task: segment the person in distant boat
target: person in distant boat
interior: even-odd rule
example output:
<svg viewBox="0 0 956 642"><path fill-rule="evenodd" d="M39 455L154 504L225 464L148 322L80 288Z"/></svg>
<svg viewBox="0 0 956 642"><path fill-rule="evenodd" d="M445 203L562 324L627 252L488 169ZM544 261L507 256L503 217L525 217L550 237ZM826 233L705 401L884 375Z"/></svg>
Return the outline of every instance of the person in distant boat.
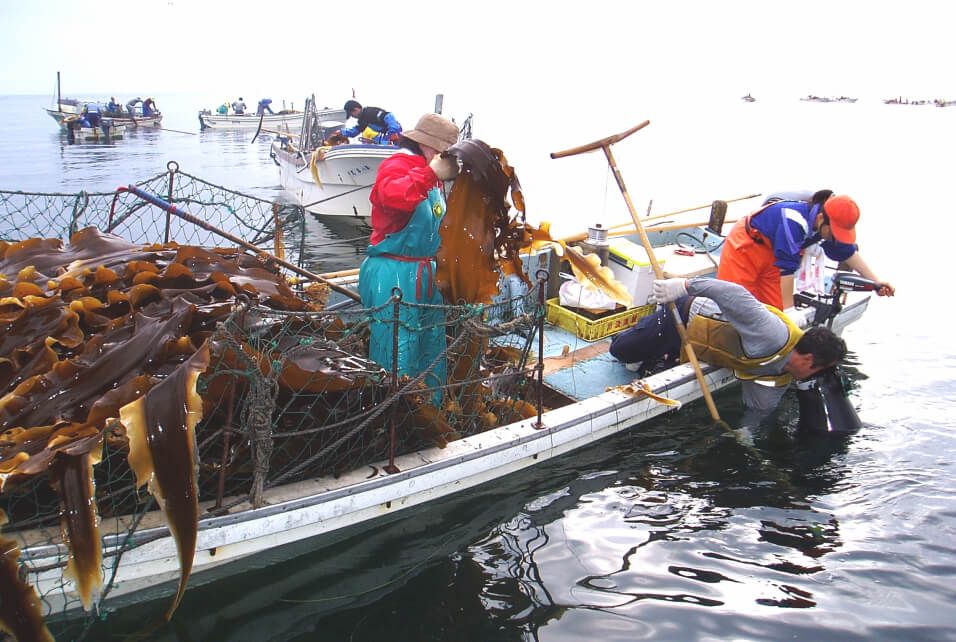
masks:
<svg viewBox="0 0 956 642"><path fill-rule="evenodd" d="M143 103L142 108L144 118L145 117L149 117L155 114L159 111L156 106L154 101L152 97L148 97Z"/></svg>
<svg viewBox="0 0 956 642"><path fill-rule="evenodd" d="M697 277L692 279L674 278L653 281L652 300L663 305L653 314L643 318L637 325L614 336L609 353L635 371L639 363L647 373L677 364L682 344L668 307L662 306L672 301L687 326L688 340L700 361L717 366L730 368L741 381L744 405L757 416L765 416L774 410L792 382L807 382L825 370L834 368L845 357L847 349L844 341L825 326L815 326L804 332L778 308L761 303L741 285L708 277Z"/></svg>
<svg viewBox="0 0 956 642"><path fill-rule="evenodd" d="M816 192L791 192L771 195L757 211L737 221L724 242L716 278L741 284L760 301L780 309L793 307L794 289L821 293L824 257L841 262L864 277L883 284L876 294L883 296L893 296L896 290L891 284L878 278L862 258L855 243L855 227L860 215L859 206L847 195L834 195L829 189Z"/></svg>
<svg viewBox="0 0 956 642"><path fill-rule="evenodd" d="M233 102L231 106L233 110L236 115L243 115L246 109L246 105L244 102L242 97L239 97L238 100Z"/></svg>
<svg viewBox="0 0 956 642"><path fill-rule="evenodd" d="M120 110L120 106L116 101L116 97L111 97L109 102L106 107L106 111L109 113L118 113Z"/></svg>
<svg viewBox="0 0 956 642"><path fill-rule="evenodd" d="M126 103L126 108L128 113L130 117L134 117L136 112L135 111L136 105L143 102L140 97L136 97Z"/></svg>
<svg viewBox="0 0 956 642"><path fill-rule="evenodd" d="M355 126L341 129L339 133L349 138L359 136L363 142L381 144L397 144L403 128L392 113L377 107L364 107L358 102L354 100L348 100L343 107L347 117L355 118L357 122Z"/></svg>
<svg viewBox="0 0 956 642"><path fill-rule="evenodd" d="M94 128L99 126L101 122L100 106L96 103L86 103L82 111L82 115L87 124L83 126L95 127Z"/></svg>
<svg viewBox="0 0 956 642"><path fill-rule="evenodd" d="M257 109L257 115L263 115L267 112L270 114L275 114L271 107L272 100L268 98L264 98L259 101Z"/></svg>
<svg viewBox="0 0 956 642"><path fill-rule="evenodd" d="M442 181L454 178L458 172L457 161L441 154L458 141L458 131L455 124L436 114L426 114L418 122L415 128L403 134L399 141L399 151L381 162L369 199L371 203L371 232L367 255L359 270L359 290L362 304L372 310L369 346L369 357L388 370L392 369L394 328L392 306L388 305L395 288L399 288L404 302L429 306L441 306L443 298L435 282L436 262L435 255L440 243L439 227L446 211L446 204L441 189ZM437 364L424 380L427 387L442 386L445 381L445 359L438 359L446 345L444 312L440 307L403 306L400 310L397 359L399 376L415 377L424 371L438 358ZM435 404L440 404L442 395L440 389L432 396Z"/></svg>
<svg viewBox="0 0 956 642"><path fill-rule="evenodd" d="M224 115L228 114L229 106L228 102L223 102L217 109L217 113L220 115Z"/></svg>

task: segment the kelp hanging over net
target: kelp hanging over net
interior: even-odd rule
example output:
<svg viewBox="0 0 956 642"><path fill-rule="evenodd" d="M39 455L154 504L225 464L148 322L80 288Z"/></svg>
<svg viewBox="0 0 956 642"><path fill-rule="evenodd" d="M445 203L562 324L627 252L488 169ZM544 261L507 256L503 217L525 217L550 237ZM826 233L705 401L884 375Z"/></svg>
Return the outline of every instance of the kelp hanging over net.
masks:
<svg viewBox="0 0 956 642"><path fill-rule="evenodd" d="M536 293L496 298L496 302L442 306L437 319L448 338L448 348L420 376L400 378L367 358L370 323L385 323L397 331L412 304L398 298L377 310L325 308L328 292L316 287L297 294L269 258L183 244L185 238L202 239L203 230L169 223L171 243L144 243L167 231L166 215L123 194L40 195L1 192L7 210L0 249L0 315L7 331L0 345L0 507L9 522L3 527L4 559L12 591L0 610L0 622L29 622L82 609L91 613L112 590L112 578L125 553L146 542L157 527L167 525L177 541L181 584L168 612L174 610L187 581L201 517L261 505L270 491L303 480L392 464L394 456L428 447L443 447L450 441L533 415L538 409L528 403L533 345L543 312ZM235 234L270 242L270 221L290 228L271 203L254 200L225 210L222 226L240 209L258 222L243 221ZM171 199L196 212L200 197L213 210L225 192L196 195L212 186L171 172L167 178L196 192ZM422 382L440 359L454 374L438 396ZM33 237L10 243L42 226L57 237L94 220L99 225L78 230L67 245L56 238ZM84 622L60 618L53 630L72 638L83 637ZM167 183L148 186L143 188L161 194ZM7 618L6 607L28 610ZM34 590L25 578L44 578Z"/></svg>

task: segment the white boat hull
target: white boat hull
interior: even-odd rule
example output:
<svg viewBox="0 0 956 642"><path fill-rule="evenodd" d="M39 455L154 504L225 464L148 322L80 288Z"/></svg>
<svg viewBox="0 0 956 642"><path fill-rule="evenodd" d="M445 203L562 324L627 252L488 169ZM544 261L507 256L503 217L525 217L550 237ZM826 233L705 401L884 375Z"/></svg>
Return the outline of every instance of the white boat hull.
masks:
<svg viewBox="0 0 956 642"><path fill-rule="evenodd" d="M260 116L254 113L225 115L206 113L199 113L201 129L236 129L255 130L260 126ZM262 127L274 129L287 128L294 133L298 132L301 126L303 116L302 112L295 111L281 114L267 114L262 117Z"/></svg>
<svg viewBox="0 0 956 642"><path fill-rule="evenodd" d="M398 151L396 146L354 144L332 147L315 164L319 182L315 181L306 156L299 156L283 149L276 141L272 147L272 155L279 168L280 183L284 189L292 193L300 204L313 213L323 215L346 216L367 220L370 215L369 195L381 162Z"/></svg>
<svg viewBox="0 0 956 642"><path fill-rule="evenodd" d="M367 524L409 508L449 496L592 444L667 412L670 408L648 398L632 396L613 389L542 414L540 427L536 419L524 420L449 443L446 448L432 448L396 458L397 474L387 474L383 462L338 476L315 479L268 490L263 497L267 505L257 509L244 505L233 508L231 514L200 519L192 575L200 583L202 574L221 565L318 536L332 536L347 528ZM179 569L176 546L159 511L147 514L128 541L123 522L104 540L104 558L112 571L110 553L124 547L109 599L151 588L153 592L173 592ZM20 538L21 561L50 614L79 606L70 584L63 592L63 566L68 554L63 544L42 544L60 539L54 528L10 535ZM681 365L643 379L658 394L687 403L703 396L690 365ZM732 372L704 365L705 380L712 391L735 383ZM868 298L844 308L832 326L838 332L864 314ZM798 321L806 325L810 310L797 311ZM105 533L114 522L104 520L100 527ZM169 582L163 589L156 589L160 582Z"/></svg>
<svg viewBox="0 0 956 642"><path fill-rule="evenodd" d="M91 127L73 128L72 135L75 142L108 142L112 140L121 139L125 137L126 133L126 126L122 124L114 124L105 129L98 127Z"/></svg>
<svg viewBox="0 0 956 642"><path fill-rule="evenodd" d="M124 125L130 128L147 127L160 127L163 117L161 113L156 115L147 117L137 116L131 119L124 114L115 114L105 113L102 117L110 119L117 125ZM46 109L45 111L60 125L61 129L66 130L67 125L65 121L68 117L72 117L79 114L75 111L69 111L68 108L63 110Z"/></svg>

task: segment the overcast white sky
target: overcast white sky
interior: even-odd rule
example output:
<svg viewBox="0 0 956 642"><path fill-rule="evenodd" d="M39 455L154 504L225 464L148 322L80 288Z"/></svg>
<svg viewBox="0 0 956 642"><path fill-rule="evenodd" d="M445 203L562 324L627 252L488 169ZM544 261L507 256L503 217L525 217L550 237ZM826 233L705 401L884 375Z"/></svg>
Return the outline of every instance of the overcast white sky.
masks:
<svg viewBox="0 0 956 642"><path fill-rule="evenodd" d="M646 118L655 123L636 144L620 146L619 160L636 186L631 195L643 204L653 197L655 211L760 191L767 186L736 187L733 180L753 179L754 167L689 166L709 146L723 149L722 158L737 144L734 133L710 106L741 105L739 97L750 92L763 104L793 104L806 94L858 97L864 106L891 96L956 99L952 22L944 0L870 1L824 0L636 0L620 1L517 0L350 2L271 0L123 0L107 4L61 0L0 0L0 94L55 95L56 71L61 71L64 97L154 95L174 127L193 123L195 111L243 96L250 105L263 96L300 105L313 92L321 105L340 106L355 88L359 101L394 111L407 128L433 107L435 94L444 93L444 114L457 119L475 113L475 135L505 150L519 171L530 209L547 216L565 210L574 224L579 212L603 211L588 215L608 223L628 220L604 163L595 158L550 162L546 154L625 130ZM671 204L664 181L692 172L701 197L676 189ZM549 187L574 183L574 193ZM654 101L663 97L670 106L655 109ZM579 186L596 184L591 193Z"/></svg>
<svg viewBox="0 0 956 642"><path fill-rule="evenodd" d="M523 2L519 0L355 2L285 1L134 0L104 4L63 0L0 0L0 94L52 94L57 70L63 73L65 95L140 92L162 93L207 91L229 96L233 93L298 96L314 91L339 96L357 86L361 95L390 96L399 91L454 95L475 104L484 98L498 101L555 100L584 94L620 100L632 93L651 92L807 95L815 94L956 98L952 22L944 13L947 2L723 0Z"/></svg>

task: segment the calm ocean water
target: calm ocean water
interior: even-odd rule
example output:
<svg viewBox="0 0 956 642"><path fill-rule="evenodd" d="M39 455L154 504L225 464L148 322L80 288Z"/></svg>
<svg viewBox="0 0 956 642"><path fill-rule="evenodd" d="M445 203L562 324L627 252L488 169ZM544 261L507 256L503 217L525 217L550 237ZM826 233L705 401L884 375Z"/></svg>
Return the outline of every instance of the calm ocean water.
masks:
<svg viewBox="0 0 956 642"><path fill-rule="evenodd" d="M883 105L877 100L846 104L759 101L638 106L627 120L573 122L548 112L533 131L506 113L476 113L475 135L504 150L522 180L531 221L551 220L559 230L594 222L617 223L628 217L600 153L551 162L546 154L616 133L648 117L653 125L613 148L634 202L657 213L758 192L828 188L853 195L862 206L859 239L863 255L878 274L898 287L895 299L874 299L864 319L847 329L853 396L865 429L849 439L810 443L794 440L795 407L784 407L779 421L756 432L754 452L719 434L702 407L693 406L570 456L324 547L260 557L239 577L189 590L172 623L153 632L150 638L174 640L777 640L956 640L956 440L952 428L956 382L956 349L943 308L955 212L948 191L956 129L956 108ZM237 190L269 198L282 197L266 139L250 145L251 134L143 132L112 145L67 145L42 109L49 97L0 97L0 189L53 192L108 190L162 172L172 159L185 171ZM199 133L195 111L206 105L194 96L156 96L167 128ZM166 600L110 614L101 635L132 633L163 611ZM323 268L330 270L357 264L361 257L351 247L329 249ZM742 415L737 389L717 395L718 410L733 425ZM749 210L754 201L731 206L731 215ZM336 232L317 228L333 241Z"/></svg>

